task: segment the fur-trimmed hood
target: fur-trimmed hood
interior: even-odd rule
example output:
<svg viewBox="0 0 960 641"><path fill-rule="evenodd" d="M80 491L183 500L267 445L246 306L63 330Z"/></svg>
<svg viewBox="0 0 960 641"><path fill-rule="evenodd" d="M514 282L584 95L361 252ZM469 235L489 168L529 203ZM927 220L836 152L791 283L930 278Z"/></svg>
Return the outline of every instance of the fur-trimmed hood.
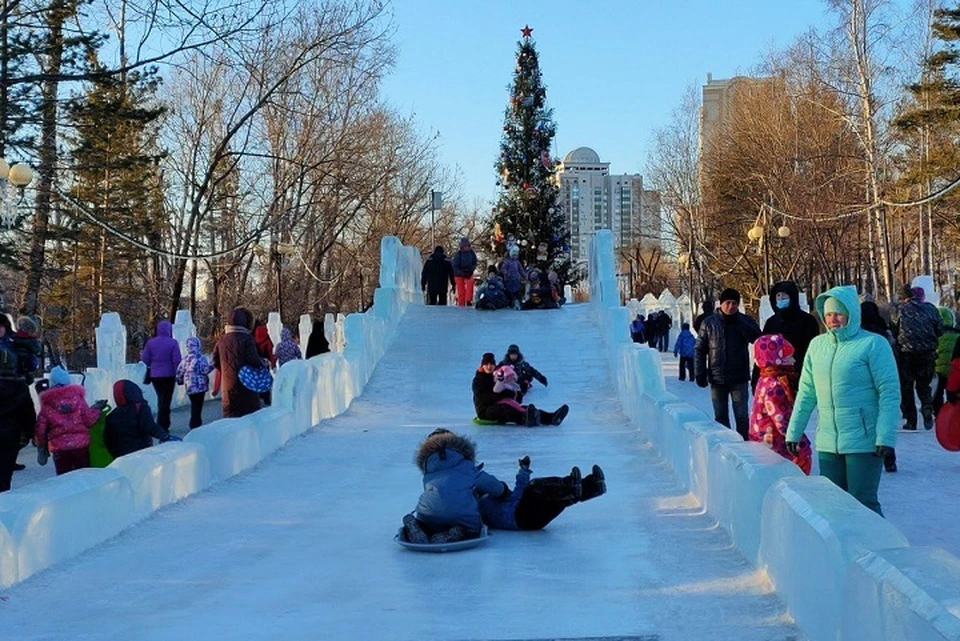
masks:
<svg viewBox="0 0 960 641"><path fill-rule="evenodd" d="M426 472L426 462L434 453L440 453L440 459L445 458L445 451L449 449L460 453L465 460L474 461L476 454L476 445L470 438L445 430L432 432L419 446L414 459L415 464L422 472Z"/></svg>

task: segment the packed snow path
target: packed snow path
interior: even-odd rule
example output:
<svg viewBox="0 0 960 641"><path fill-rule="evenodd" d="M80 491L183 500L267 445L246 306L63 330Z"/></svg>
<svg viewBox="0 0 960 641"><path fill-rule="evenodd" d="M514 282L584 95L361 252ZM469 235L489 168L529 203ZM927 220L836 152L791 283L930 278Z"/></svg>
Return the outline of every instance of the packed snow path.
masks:
<svg viewBox="0 0 960 641"><path fill-rule="evenodd" d="M682 491L670 469L642 441L621 412L604 359L599 332L589 305L576 305L557 311L479 313L469 308L410 307L394 340L365 390L346 413L293 440L258 467L170 507L84 555L35 576L7 591L0 603L0 628L9 639L312 639L488 640L618 637L666 641L691 639L787 641L805 638L790 621L768 582L733 548L727 534ZM486 469L512 485L518 456L530 454L535 475L565 474L574 463L587 471L594 462L602 464L610 491L605 497L572 507L542 532L496 532L485 546L458 553L427 555L402 550L392 540L403 514L414 507L422 482L411 460L418 442L438 425L472 435ZM551 410L566 401L572 409L563 427L524 428L474 425L470 381L484 350L502 355L510 343L518 343L529 360L549 378L549 387L536 386L527 400Z"/></svg>

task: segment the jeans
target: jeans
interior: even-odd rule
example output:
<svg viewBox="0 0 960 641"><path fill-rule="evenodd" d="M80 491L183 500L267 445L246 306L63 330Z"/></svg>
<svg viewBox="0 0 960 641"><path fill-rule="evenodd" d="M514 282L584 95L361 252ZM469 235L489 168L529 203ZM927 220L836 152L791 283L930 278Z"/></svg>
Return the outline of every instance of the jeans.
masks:
<svg viewBox="0 0 960 641"><path fill-rule="evenodd" d="M839 487L850 494L866 507L883 516L880 504L877 497L883 461L873 453L845 454L847 455L819 452L820 474L833 482Z"/></svg>
<svg viewBox="0 0 960 641"><path fill-rule="evenodd" d="M710 388L715 418L717 422L729 428L730 424L728 400L732 400L737 431L745 441L749 439L749 405L748 382L726 385L711 384Z"/></svg>
<svg viewBox="0 0 960 641"><path fill-rule="evenodd" d="M694 372L694 361L693 357L685 357L681 356L679 362L679 381L685 381L685 372L689 372L689 381L695 381Z"/></svg>
<svg viewBox="0 0 960 641"><path fill-rule="evenodd" d="M175 388L175 377L168 377L152 378L152 382L158 398L157 419L157 425L166 431L169 431L170 423L170 415L172 398Z"/></svg>
<svg viewBox="0 0 960 641"><path fill-rule="evenodd" d="M457 303L458 306L465 306L472 302L474 298L474 281L473 276L455 276Z"/></svg>
<svg viewBox="0 0 960 641"><path fill-rule="evenodd" d="M936 352L923 353L903 352L900 359L901 401L901 410L907 425L917 427L917 410L914 395L914 388L921 404L921 413L925 420L933 415L933 406L931 385L935 370Z"/></svg>

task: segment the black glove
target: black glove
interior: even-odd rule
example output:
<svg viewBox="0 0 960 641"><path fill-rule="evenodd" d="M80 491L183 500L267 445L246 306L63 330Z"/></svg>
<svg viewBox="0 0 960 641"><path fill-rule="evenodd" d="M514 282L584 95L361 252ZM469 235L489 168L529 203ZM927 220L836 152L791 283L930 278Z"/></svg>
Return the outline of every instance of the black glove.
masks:
<svg viewBox="0 0 960 641"><path fill-rule="evenodd" d="M49 454L48 450L46 446L38 448L37 455L37 461L40 466L45 466L49 458Z"/></svg>
<svg viewBox="0 0 960 641"><path fill-rule="evenodd" d="M102 411L106 409L108 405L108 401L105 399L101 399L94 402L91 407Z"/></svg>
<svg viewBox="0 0 960 641"><path fill-rule="evenodd" d="M530 469L531 460L529 456L526 455L518 460L518 464L520 468Z"/></svg>
<svg viewBox="0 0 960 641"><path fill-rule="evenodd" d="M696 382L699 387L704 388L708 387L708 381L706 375L701 375L696 377Z"/></svg>
<svg viewBox="0 0 960 641"><path fill-rule="evenodd" d="M503 491L499 496L498 498L503 499L507 498L510 495L511 491L510 487L505 483L502 483L503 487Z"/></svg>
<svg viewBox="0 0 960 641"><path fill-rule="evenodd" d="M893 447L882 445L878 445L876 449L876 456L884 460L895 455L895 451Z"/></svg>
<svg viewBox="0 0 960 641"><path fill-rule="evenodd" d="M536 379L543 385L547 387L548 383L547 379L545 376L542 375Z"/></svg>
<svg viewBox="0 0 960 641"><path fill-rule="evenodd" d="M798 456L799 454L800 446L799 442L786 441L785 445L787 450L792 456Z"/></svg>

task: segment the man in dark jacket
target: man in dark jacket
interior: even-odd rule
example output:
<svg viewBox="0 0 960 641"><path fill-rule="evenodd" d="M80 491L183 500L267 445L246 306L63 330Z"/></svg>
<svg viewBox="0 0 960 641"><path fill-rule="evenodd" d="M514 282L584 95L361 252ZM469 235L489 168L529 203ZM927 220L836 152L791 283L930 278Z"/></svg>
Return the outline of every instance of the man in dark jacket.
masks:
<svg viewBox="0 0 960 641"><path fill-rule="evenodd" d="M477 257L468 238L461 238L458 251L454 255L452 259L452 267L456 286L457 306L472 305L474 296L474 274L477 264Z"/></svg>
<svg viewBox="0 0 960 641"><path fill-rule="evenodd" d="M669 352L669 338L670 330L672 327L672 319L666 311L660 311L657 320L658 348L660 352Z"/></svg>
<svg viewBox="0 0 960 641"><path fill-rule="evenodd" d="M455 286L454 274L452 265L446 257L442 246L437 246L432 254L424 264L421 276L421 289L426 292L429 305L447 305L447 293L448 289Z"/></svg>
<svg viewBox="0 0 960 641"><path fill-rule="evenodd" d="M19 450L33 437L36 421L35 408L23 375L18 370L18 360L16 355L11 349L0 345L0 493L9 490Z"/></svg>
<svg viewBox="0 0 960 641"><path fill-rule="evenodd" d="M750 378L749 345L760 336L760 328L753 319L739 312L740 293L729 287L720 294L720 311L703 320L695 346L695 372L697 384L701 387L710 385L712 402L716 421L730 428L728 403L732 398L737 431L745 440L749 440L749 408L748 385Z"/></svg>
<svg viewBox="0 0 960 641"><path fill-rule="evenodd" d="M898 363L901 385L901 410L906 423L904 429L916 431L917 411L914 395L914 388L920 400L925 429L932 429L934 423L931 384L934 375L939 338L943 333L943 324L939 312L935 306L924 301L924 290L918 287L912 289L905 286L901 294L902 302L897 306L893 326L899 354Z"/></svg>
<svg viewBox="0 0 960 641"><path fill-rule="evenodd" d="M138 385L129 380L121 379L114 383L114 397L117 406L107 416L104 431L104 442L110 454L115 458L152 446L154 437L162 442L179 439L157 425Z"/></svg>
<svg viewBox="0 0 960 641"><path fill-rule="evenodd" d="M804 358L810 343L820 332L819 324L814 316L804 311L799 305L799 289L793 281L784 281L774 284L769 293L769 299L774 315L767 320L761 333L767 335L782 334L794 348L795 372L801 372ZM751 386L755 387L759 376L759 368L754 366ZM799 377L794 377L789 379L795 395L798 390Z"/></svg>
<svg viewBox="0 0 960 641"><path fill-rule="evenodd" d="M702 303L702 313L695 318L693 324L693 334L699 334L700 328L704 320L713 314L715 310L713 300L709 298Z"/></svg>

